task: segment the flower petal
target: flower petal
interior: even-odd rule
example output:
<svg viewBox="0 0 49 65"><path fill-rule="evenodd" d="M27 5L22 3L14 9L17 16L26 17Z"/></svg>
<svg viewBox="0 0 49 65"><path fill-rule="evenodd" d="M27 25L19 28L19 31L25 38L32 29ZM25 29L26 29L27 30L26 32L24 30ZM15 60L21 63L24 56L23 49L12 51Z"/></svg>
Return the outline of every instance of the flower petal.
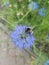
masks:
<svg viewBox="0 0 49 65"><path fill-rule="evenodd" d="M45 8L41 8L40 10L39 8L38 14L41 16L46 16L46 9Z"/></svg>
<svg viewBox="0 0 49 65"><path fill-rule="evenodd" d="M38 4L39 3L35 2L32 1L28 6L28 8L32 10L36 10L38 8Z"/></svg>

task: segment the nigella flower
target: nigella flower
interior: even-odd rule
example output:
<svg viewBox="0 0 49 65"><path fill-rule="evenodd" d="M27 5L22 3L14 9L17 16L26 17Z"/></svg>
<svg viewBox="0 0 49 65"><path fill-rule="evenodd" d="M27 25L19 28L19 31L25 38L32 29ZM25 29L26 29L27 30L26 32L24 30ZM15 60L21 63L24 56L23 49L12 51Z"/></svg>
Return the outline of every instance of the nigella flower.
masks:
<svg viewBox="0 0 49 65"><path fill-rule="evenodd" d="M39 8L38 14L41 16L46 16L46 8L41 8L40 10Z"/></svg>
<svg viewBox="0 0 49 65"><path fill-rule="evenodd" d="M34 10L38 9L38 3L36 2L31 1L33 2L29 3L28 8L32 10Z"/></svg>
<svg viewBox="0 0 49 65"><path fill-rule="evenodd" d="M49 60L44 64L45 65L49 65Z"/></svg>
<svg viewBox="0 0 49 65"><path fill-rule="evenodd" d="M8 7L10 3L8 2L4 2L4 6Z"/></svg>
<svg viewBox="0 0 49 65"><path fill-rule="evenodd" d="M29 32L31 27L27 26L25 26L17 25L15 29L11 34L12 35L10 35L12 40L15 44L15 47L19 47L20 49L29 48L34 44L35 39L33 35L33 33Z"/></svg>

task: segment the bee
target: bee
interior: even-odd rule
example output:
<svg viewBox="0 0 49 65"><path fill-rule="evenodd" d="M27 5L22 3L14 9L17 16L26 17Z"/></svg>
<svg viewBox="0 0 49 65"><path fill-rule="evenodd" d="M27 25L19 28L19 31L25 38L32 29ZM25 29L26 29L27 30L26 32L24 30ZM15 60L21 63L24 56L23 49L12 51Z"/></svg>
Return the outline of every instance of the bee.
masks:
<svg viewBox="0 0 49 65"><path fill-rule="evenodd" d="M32 29L31 28L27 28L26 27L25 32L31 34L32 33Z"/></svg>

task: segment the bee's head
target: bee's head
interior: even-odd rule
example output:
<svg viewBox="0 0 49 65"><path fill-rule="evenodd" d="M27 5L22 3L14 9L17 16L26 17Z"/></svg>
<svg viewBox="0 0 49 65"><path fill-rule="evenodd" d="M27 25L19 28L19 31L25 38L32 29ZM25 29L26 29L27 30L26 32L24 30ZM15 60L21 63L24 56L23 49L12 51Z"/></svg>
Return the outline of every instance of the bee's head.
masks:
<svg viewBox="0 0 49 65"><path fill-rule="evenodd" d="M31 28L27 28L26 27L25 32L31 34L32 31Z"/></svg>

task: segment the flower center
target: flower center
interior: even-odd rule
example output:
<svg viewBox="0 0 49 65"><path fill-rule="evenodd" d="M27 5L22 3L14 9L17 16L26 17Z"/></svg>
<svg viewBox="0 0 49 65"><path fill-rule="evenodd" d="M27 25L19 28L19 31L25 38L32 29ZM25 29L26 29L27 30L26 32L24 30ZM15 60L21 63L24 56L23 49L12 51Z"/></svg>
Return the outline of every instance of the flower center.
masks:
<svg viewBox="0 0 49 65"><path fill-rule="evenodd" d="M21 37L22 39L26 38L26 34L22 34Z"/></svg>
<svg viewBox="0 0 49 65"><path fill-rule="evenodd" d="M22 34L21 37L23 39L29 36L27 35L30 34L31 34L31 29L30 28L26 28L25 31L26 32Z"/></svg>

